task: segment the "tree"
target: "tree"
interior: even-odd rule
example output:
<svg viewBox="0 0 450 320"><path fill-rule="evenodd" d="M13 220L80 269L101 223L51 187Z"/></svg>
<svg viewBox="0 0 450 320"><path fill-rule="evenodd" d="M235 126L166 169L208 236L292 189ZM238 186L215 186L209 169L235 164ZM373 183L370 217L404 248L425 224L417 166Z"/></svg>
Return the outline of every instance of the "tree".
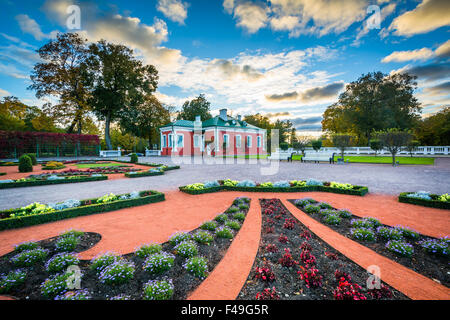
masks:
<svg viewBox="0 0 450 320"><path fill-rule="evenodd" d="M145 96L151 94L156 90L158 81L158 73L156 69L153 65L145 65L133 56L133 51L126 46L113 44L102 40L97 43L90 46L90 56L89 61L90 73L93 79L93 88L91 96L89 100L94 112L100 119L105 121L105 140L107 148L111 149L112 147L110 136L110 130L111 122L120 120L128 115L127 110L137 107L144 102Z"/></svg>
<svg viewBox="0 0 450 320"><path fill-rule="evenodd" d="M298 136L296 141L294 142L293 146L294 150L300 150L302 153L302 155L306 154L304 153L306 148L311 142L311 138L307 136Z"/></svg>
<svg viewBox="0 0 450 320"><path fill-rule="evenodd" d="M291 121L289 120L281 120L277 119L274 124L273 123L272 129L278 129L279 131L279 143L288 142L291 132L293 125Z"/></svg>
<svg viewBox="0 0 450 320"><path fill-rule="evenodd" d="M340 150L342 160L344 160L344 153L346 148L350 147L353 143L353 135L349 134L333 134L332 137L332 141L334 146Z"/></svg>
<svg viewBox="0 0 450 320"><path fill-rule="evenodd" d="M9 96L3 98L0 102L0 130L11 131L21 131L25 129L25 124L24 119L27 110L27 106L19 101L17 97Z"/></svg>
<svg viewBox="0 0 450 320"><path fill-rule="evenodd" d="M410 154L411 157L413 157L413 152L420 146L420 142L416 140L411 140L406 144L406 148Z"/></svg>
<svg viewBox="0 0 450 320"><path fill-rule="evenodd" d="M408 144L412 138L412 135L410 131L403 131L396 128L392 128L382 131L375 132L375 136L380 140L383 145L392 155L392 165L396 164L395 160L396 154L400 151L402 146L404 146Z"/></svg>
<svg viewBox="0 0 450 320"><path fill-rule="evenodd" d="M371 149L375 151L375 156L377 156L377 152L383 149L383 146L381 140L377 139L372 139L369 141L369 145Z"/></svg>
<svg viewBox="0 0 450 320"><path fill-rule="evenodd" d="M83 117L89 112L89 105L87 102L90 94L89 89L91 82L87 68L86 61L88 57L88 51L85 39L81 38L77 33L59 33L55 39L46 44L37 51L40 57L43 62L36 64L30 77L32 82L28 89L36 91L36 97L41 98L47 96L56 97L60 102L54 105L48 104L45 112L53 118L64 124L70 123L67 130L68 133L72 133L77 125L79 134L81 133Z"/></svg>
<svg viewBox="0 0 450 320"><path fill-rule="evenodd" d="M159 142L158 128L170 122L170 113L168 109L160 103L154 95L147 95L143 103L133 108L128 108L124 112L125 116L123 116L120 122L121 125L126 131L131 133L138 137L147 138L149 146L152 146L154 142Z"/></svg>
<svg viewBox="0 0 450 320"><path fill-rule="evenodd" d="M186 120L195 121L195 116L201 116L201 120L204 121L211 119L212 115L210 113L210 102L208 102L203 94L200 94L198 97L190 101L185 101L182 107L182 110L178 113L177 120Z"/></svg>
<svg viewBox="0 0 450 320"><path fill-rule="evenodd" d="M419 119L419 115L421 111L420 104L414 96L414 90L417 88L416 77L405 73L401 73L389 75L379 72L364 74L357 80L348 84L345 91L339 97L338 102L328 107L324 113L322 124L323 130L336 133L353 133L357 138L359 144L368 143L371 138L372 131L384 130L389 128L410 129L414 127Z"/></svg>
<svg viewBox="0 0 450 320"><path fill-rule="evenodd" d="M316 152L320 150L322 146L322 140L318 139L317 140L313 140L311 143L311 144L313 148Z"/></svg>
<svg viewBox="0 0 450 320"><path fill-rule="evenodd" d="M446 146L450 145L450 107L444 107L438 112L428 117L421 120L418 124L415 130L415 135L422 145L437 146Z"/></svg>

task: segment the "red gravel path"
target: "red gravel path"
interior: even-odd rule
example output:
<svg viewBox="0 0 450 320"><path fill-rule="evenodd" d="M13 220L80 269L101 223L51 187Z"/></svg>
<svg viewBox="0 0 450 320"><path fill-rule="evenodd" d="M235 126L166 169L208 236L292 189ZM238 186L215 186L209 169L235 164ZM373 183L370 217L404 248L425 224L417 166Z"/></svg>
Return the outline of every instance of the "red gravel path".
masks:
<svg viewBox="0 0 450 320"><path fill-rule="evenodd" d="M424 234L436 237L450 234L450 211L399 203L395 197L370 194L362 197L324 193L258 193L224 192L192 196L176 191L166 193L166 201L107 213L69 219L42 225L0 232L0 255L4 255L12 250L14 244L29 240L41 240L57 235L61 232L71 228L100 233L103 239L95 246L79 255L84 259L89 259L102 252L113 251L123 254L130 253L139 245L150 242L164 243L175 231L189 231L198 227L203 221L211 219L227 208L236 197L245 195L253 199L249 214L241 230L224 257L201 286L191 294L190 299L235 299L248 276L259 246L261 220L258 198L279 198L295 216L320 237L348 257L365 268L369 265L376 264L382 268L382 280L414 299L450 299L449 289L394 262L342 236L305 215L286 200L308 197L321 201L325 201L338 208L348 208L354 215L378 217L383 224L392 225L401 224L411 227Z"/></svg>

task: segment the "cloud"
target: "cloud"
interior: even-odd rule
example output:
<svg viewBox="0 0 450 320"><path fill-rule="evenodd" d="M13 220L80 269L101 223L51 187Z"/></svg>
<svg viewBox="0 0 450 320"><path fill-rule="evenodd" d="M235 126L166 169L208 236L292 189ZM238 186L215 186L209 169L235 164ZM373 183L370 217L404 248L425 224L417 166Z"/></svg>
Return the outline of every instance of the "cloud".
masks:
<svg viewBox="0 0 450 320"><path fill-rule="evenodd" d="M0 56L16 62L24 66L31 68L37 63L41 61L39 55L33 50L32 50L14 45L7 46L0 46Z"/></svg>
<svg viewBox="0 0 450 320"><path fill-rule="evenodd" d="M10 92L9 92L6 90L0 88L0 97L2 97L11 96Z"/></svg>
<svg viewBox="0 0 450 320"><path fill-rule="evenodd" d="M440 46L435 50L435 54L440 58L449 58L450 56L450 40L448 40Z"/></svg>
<svg viewBox="0 0 450 320"><path fill-rule="evenodd" d="M423 0L416 8L401 15L394 19L389 27L389 31L394 31L394 35L405 36L413 36L411 35L426 33L444 26L450 25L450 1L446 0Z"/></svg>
<svg viewBox="0 0 450 320"><path fill-rule="evenodd" d="M22 32L29 34L30 34L37 40L47 39L52 37L54 34L54 32L47 34L43 33L40 26L36 21L25 14L20 14L15 17L15 18L18 23L20 28Z"/></svg>
<svg viewBox="0 0 450 320"><path fill-rule="evenodd" d="M161 12L169 19L182 25L184 25L187 17L187 9L190 4L183 2L179 0L158 0L157 10Z"/></svg>
<svg viewBox="0 0 450 320"><path fill-rule="evenodd" d="M423 80L430 81L434 81L442 79L448 78L450 74L450 64L447 62L435 62L437 63L432 63L424 65L404 68L401 71L418 76L418 80L425 81Z"/></svg>
<svg viewBox="0 0 450 320"><path fill-rule="evenodd" d="M266 117L271 118L275 118L286 117L291 116L291 113L286 111L281 111L283 112L279 112L271 113L271 112L264 114Z"/></svg>
<svg viewBox="0 0 450 320"><path fill-rule="evenodd" d="M420 60L426 60L434 56L434 52L428 48L421 48L423 49L419 49L407 51L396 51L387 56L380 61L384 63L395 62L415 61Z"/></svg>
<svg viewBox="0 0 450 320"><path fill-rule="evenodd" d="M293 101L297 100L298 96L298 93L295 91L291 92L287 92L282 94L278 94L266 95L266 99L269 101L277 102L284 101Z"/></svg>
<svg viewBox="0 0 450 320"><path fill-rule="evenodd" d="M256 33L260 29L266 26L268 19L267 12L268 14L268 9L265 5L252 3L250 2L246 2L238 5L234 9L234 16L237 20L237 25L243 28L250 34Z"/></svg>
<svg viewBox="0 0 450 320"><path fill-rule="evenodd" d="M425 93L434 96L438 95L440 96L445 95L449 95L450 93L450 81L448 81L439 84L435 86L424 88L423 91Z"/></svg>
<svg viewBox="0 0 450 320"><path fill-rule="evenodd" d="M242 76L251 81L257 80L264 76L254 68L249 65L245 65L241 66L236 64L229 60L223 59L216 59L211 62L211 66L218 69L225 75L227 79L232 79L237 76Z"/></svg>
<svg viewBox="0 0 450 320"><path fill-rule="evenodd" d="M301 93L300 92L299 99L301 101L306 102L314 100L320 100L327 99L335 97L338 93L340 91L344 88L345 84L342 82L338 82L336 83L332 83L328 85L321 87L317 87L309 89Z"/></svg>
<svg viewBox="0 0 450 320"><path fill-rule="evenodd" d="M10 64L6 64L0 63L0 73L2 73L17 79L24 79L28 80L30 79L28 75L24 72L17 69L14 65Z"/></svg>

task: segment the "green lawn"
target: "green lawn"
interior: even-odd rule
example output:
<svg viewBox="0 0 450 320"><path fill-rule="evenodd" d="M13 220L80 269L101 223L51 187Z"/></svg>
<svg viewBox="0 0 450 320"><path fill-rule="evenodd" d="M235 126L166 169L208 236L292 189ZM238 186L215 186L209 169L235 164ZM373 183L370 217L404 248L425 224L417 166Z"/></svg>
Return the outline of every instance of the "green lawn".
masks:
<svg viewBox="0 0 450 320"><path fill-rule="evenodd" d="M93 164L76 164L76 167L81 169L84 168L89 168L106 167L122 166L125 164L117 163L97 163Z"/></svg>
<svg viewBox="0 0 450 320"><path fill-rule="evenodd" d="M349 160L349 162L354 163L369 163L388 164L392 164L392 157L388 156L344 156L345 161ZM400 157L396 157L396 161L399 161L400 164L407 165L434 165L434 158L430 157L407 157L404 156ZM301 155L293 155L293 160L300 161L302 157ZM341 157L339 156L335 156L335 161Z"/></svg>

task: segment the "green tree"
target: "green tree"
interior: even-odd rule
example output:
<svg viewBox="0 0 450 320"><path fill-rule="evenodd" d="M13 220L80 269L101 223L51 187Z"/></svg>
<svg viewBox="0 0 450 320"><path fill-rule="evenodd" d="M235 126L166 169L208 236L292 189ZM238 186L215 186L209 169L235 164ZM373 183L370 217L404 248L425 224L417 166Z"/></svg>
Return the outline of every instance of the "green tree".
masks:
<svg viewBox="0 0 450 320"><path fill-rule="evenodd" d="M320 150L322 146L322 140L319 139L311 141L311 144L313 148L316 152Z"/></svg>
<svg viewBox="0 0 450 320"><path fill-rule="evenodd" d="M377 139L372 139L369 141L369 145L371 149L375 151L375 156L377 156L377 152L383 149L383 146L381 140Z"/></svg>
<svg viewBox="0 0 450 320"><path fill-rule="evenodd" d="M294 150L300 150L304 156L305 153L304 153L307 146L311 144L311 137L305 136L298 136L296 141L294 142L293 146Z"/></svg>
<svg viewBox="0 0 450 320"><path fill-rule="evenodd" d="M400 151L402 146L406 146L409 143L413 136L411 132L406 130L405 131L395 128L391 128L386 130L382 131L375 132L376 138L380 140L383 145L392 155L392 165L395 165L396 154Z"/></svg>
<svg viewBox="0 0 450 320"><path fill-rule="evenodd" d="M212 118L210 111L210 102L208 102L203 94L200 94L198 97L190 101L185 101L180 112L179 112L177 116L177 120L186 120L195 121L195 116L201 116L201 120L204 121Z"/></svg>
<svg viewBox="0 0 450 320"><path fill-rule="evenodd" d="M86 63L88 56L88 52L86 40L82 38L76 33L59 33L55 39L46 44L37 51L42 61L36 64L30 77L32 82L28 89L36 91L36 97L41 98L46 96L55 97L59 100L56 105L49 104L46 106L45 113L63 124L69 124L67 132L72 133L76 127L81 135L83 118L89 111L88 99L90 94L89 88L91 84L91 79L88 72Z"/></svg>
<svg viewBox="0 0 450 320"><path fill-rule="evenodd" d="M156 69L153 65L145 65L134 57L132 50L125 46L113 44L102 40L97 43L90 46L90 55L89 62L90 72L93 79L93 89L89 102L98 118L105 121L105 141L108 149L112 148L110 133L111 122L118 121L127 116L127 110L137 107L144 102L146 96L152 93L156 90L158 81L158 73Z"/></svg>
<svg viewBox="0 0 450 320"><path fill-rule="evenodd" d="M27 106L19 101L17 97L9 96L3 98L0 102L0 130L11 131L22 131L26 128L24 120L27 110Z"/></svg>
<svg viewBox="0 0 450 320"><path fill-rule="evenodd" d="M376 72L363 75L357 80L348 84L345 91L339 97L338 102L328 107L324 113L322 124L323 130L336 133L343 133L348 132L356 135L360 144L370 142L372 130L384 130L389 128L410 129L414 127L419 119L419 115L421 111L420 104L414 96L414 90L417 88L416 77L405 73L388 75L381 72Z"/></svg>
<svg viewBox="0 0 450 320"><path fill-rule="evenodd" d="M422 145L437 146L446 146L450 145L450 107L444 107L438 112L428 117L421 120L418 125L415 129L415 135Z"/></svg>
<svg viewBox="0 0 450 320"><path fill-rule="evenodd" d="M334 146L340 150L342 160L344 160L344 155L345 149L346 149L351 146L352 146L353 142L354 136L350 134L343 134L337 133L339 134L333 134L331 137Z"/></svg>
<svg viewBox="0 0 450 320"><path fill-rule="evenodd" d="M420 145L420 142L417 140L411 140L406 144L406 148L410 154L411 157L413 157L413 152L417 150L417 149Z"/></svg>

